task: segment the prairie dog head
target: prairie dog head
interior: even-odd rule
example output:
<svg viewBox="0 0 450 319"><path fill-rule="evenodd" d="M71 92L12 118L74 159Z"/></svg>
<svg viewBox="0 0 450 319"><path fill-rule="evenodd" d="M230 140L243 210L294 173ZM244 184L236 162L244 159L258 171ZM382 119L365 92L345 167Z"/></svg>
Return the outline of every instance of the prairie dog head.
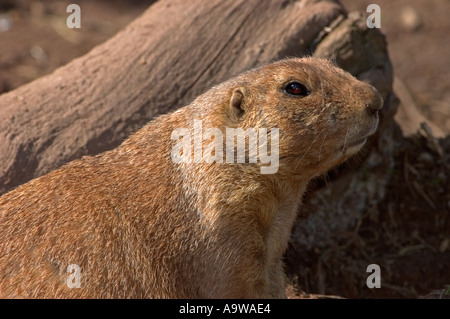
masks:
<svg viewBox="0 0 450 319"><path fill-rule="evenodd" d="M266 134L267 154L278 151L269 161L274 162L276 157L276 169L271 172L294 176L299 175L309 178L316 176L339 164L362 148L367 138L376 131L378 123L378 113L383 103L382 97L374 87L357 79L325 59L309 58L297 58L284 60L255 69L242 74L213 88L197 98L191 106L195 108L196 122L191 122L192 127L201 120L202 129L210 127L219 128L221 132L219 140L223 145L224 152L219 155L221 162L229 163L225 154L227 149L226 138L229 128L240 128L246 143L245 163L253 163L253 167L259 168L269 165L261 159L251 161L251 155L260 154L261 134ZM208 140L202 139L203 149L208 149ZM276 128L278 133L276 140L271 137ZM255 130L251 137L250 130ZM276 141L276 148L271 146ZM205 132L197 130L201 135ZM238 152L235 145L235 154Z"/></svg>
<svg viewBox="0 0 450 319"><path fill-rule="evenodd" d="M379 122L378 112L382 107L383 99L374 87L357 79L350 74L337 67L328 60L313 58L283 60L246 73L235 79L234 87L231 91L229 100L232 118L236 125L244 128L253 127L279 128L279 146L280 168L289 174L310 174L314 176L322 173L343 161L360 150L369 136L375 133Z"/></svg>

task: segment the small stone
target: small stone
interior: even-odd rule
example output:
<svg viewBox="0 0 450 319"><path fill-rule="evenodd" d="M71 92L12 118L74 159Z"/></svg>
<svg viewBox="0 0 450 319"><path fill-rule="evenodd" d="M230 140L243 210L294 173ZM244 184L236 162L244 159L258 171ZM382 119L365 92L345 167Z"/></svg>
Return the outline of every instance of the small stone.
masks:
<svg viewBox="0 0 450 319"><path fill-rule="evenodd" d="M41 65L46 65L48 61L48 57L44 49L39 46L32 46L29 51L31 56Z"/></svg>
<svg viewBox="0 0 450 319"><path fill-rule="evenodd" d="M426 152L422 152L418 157L418 161L422 163L429 164L431 164L435 162L435 160L433 156L430 153Z"/></svg>
<svg viewBox="0 0 450 319"><path fill-rule="evenodd" d="M445 172L442 171L438 173L437 177L440 181L444 181L445 182L447 178Z"/></svg>
<svg viewBox="0 0 450 319"><path fill-rule="evenodd" d="M4 14L0 14L0 32L4 32L9 31L12 27L12 21L8 15Z"/></svg>
<svg viewBox="0 0 450 319"><path fill-rule="evenodd" d="M450 242L450 241L447 237L446 239L444 239L441 243L439 247L439 250L441 253L446 251L449 246Z"/></svg>
<svg viewBox="0 0 450 319"><path fill-rule="evenodd" d="M418 30L422 25L422 20L421 18L415 9L409 6L407 7L406 7L401 11L400 18L402 25L406 30L412 32Z"/></svg>

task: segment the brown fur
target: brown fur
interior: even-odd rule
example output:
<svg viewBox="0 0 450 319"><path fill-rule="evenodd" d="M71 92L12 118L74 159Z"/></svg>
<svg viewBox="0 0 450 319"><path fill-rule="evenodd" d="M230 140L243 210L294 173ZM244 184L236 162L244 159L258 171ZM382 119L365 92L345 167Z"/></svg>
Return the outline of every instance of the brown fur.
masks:
<svg viewBox="0 0 450 319"><path fill-rule="evenodd" d="M325 60L306 58L285 60L250 71L213 88L182 109L159 117L133 135L118 148L94 157L85 157L17 188L0 198L0 297L9 298L243 298L284 297L285 286L282 259L301 198L309 180L343 161L361 148L363 143L353 147L351 143L372 132L378 120L375 111L381 107L382 101L375 89L337 68ZM173 130L180 127L192 128L194 119L202 120L204 127L218 127L225 133L225 127L280 128L280 162L277 174L260 174L260 164L229 164L225 163L175 164L170 156L174 142L170 138ZM305 97L291 97L282 92L283 85L294 78L310 88L311 94ZM66 267L77 263L81 268L81 288L68 288Z"/></svg>

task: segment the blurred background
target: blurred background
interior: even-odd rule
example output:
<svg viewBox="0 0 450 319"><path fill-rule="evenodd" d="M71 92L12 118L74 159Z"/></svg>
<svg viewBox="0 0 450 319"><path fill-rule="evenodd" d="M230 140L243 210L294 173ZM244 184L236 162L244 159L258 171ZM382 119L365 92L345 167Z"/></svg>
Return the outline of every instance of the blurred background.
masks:
<svg viewBox="0 0 450 319"><path fill-rule="evenodd" d="M392 179L385 209L389 214L380 213L379 218L367 217L360 225L360 238L364 244L347 243L338 249L347 253L333 253L334 262L330 267L309 265L307 260L300 261L312 270L309 276L300 270L293 279L298 291L332 294L353 298L364 297L380 298L389 297L417 297L450 283L450 166L448 155L442 156L438 153L450 154L450 0L376 0L340 0L347 10L365 12L368 4L377 3L381 8L381 30L386 36L389 53L394 69L394 91L401 101L396 120L406 138L402 151L398 156L397 174ZM144 11L155 0L34 0L0 0L0 95L47 74L75 58L83 55L111 37ZM360 289L366 278L351 272L359 257L359 253L368 255L379 261L387 269L385 289L374 289L364 295ZM68 16L66 9L70 3L77 3L82 7L81 29L68 29L65 23ZM421 126L424 121L432 131L432 135L441 141L437 147ZM325 278L328 286L324 292L317 288L316 277ZM405 176L411 176L412 181L405 182ZM395 220L390 214L395 211Z"/></svg>
<svg viewBox="0 0 450 319"><path fill-rule="evenodd" d="M350 11L360 11L364 12L370 3L377 3L381 9L381 30L387 37L389 53L394 69L394 90L401 100L403 105L397 115L397 119L404 125L403 129L404 133L409 134L415 133L417 127L412 124L418 121L413 117L423 115L432 125L436 125L434 134L441 136L450 134L450 57L450 1L444 0L398 0L394 1L382 0L342 0L341 3ZM411 108L417 108L420 114L416 114ZM409 120L413 123L405 123Z"/></svg>
<svg viewBox="0 0 450 319"><path fill-rule="evenodd" d="M96 45L103 42L111 37L145 10L155 0L133 0L129 1L117 0L83 0L79 1L51 0L0 0L0 94L14 89L43 75L50 73L57 68L86 53ZM79 4L81 8L81 29L69 29L66 24L66 20L70 13L66 12L67 6L73 3Z"/></svg>

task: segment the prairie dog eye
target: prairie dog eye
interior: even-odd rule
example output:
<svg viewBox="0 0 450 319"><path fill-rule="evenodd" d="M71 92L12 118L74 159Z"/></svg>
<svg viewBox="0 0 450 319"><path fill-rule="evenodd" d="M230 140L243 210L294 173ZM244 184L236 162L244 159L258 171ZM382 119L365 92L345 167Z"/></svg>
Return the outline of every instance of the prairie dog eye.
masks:
<svg viewBox="0 0 450 319"><path fill-rule="evenodd" d="M287 83L284 88L284 92L288 94L288 95L302 97L309 95L310 93L306 86L296 81L292 81L292 82Z"/></svg>

